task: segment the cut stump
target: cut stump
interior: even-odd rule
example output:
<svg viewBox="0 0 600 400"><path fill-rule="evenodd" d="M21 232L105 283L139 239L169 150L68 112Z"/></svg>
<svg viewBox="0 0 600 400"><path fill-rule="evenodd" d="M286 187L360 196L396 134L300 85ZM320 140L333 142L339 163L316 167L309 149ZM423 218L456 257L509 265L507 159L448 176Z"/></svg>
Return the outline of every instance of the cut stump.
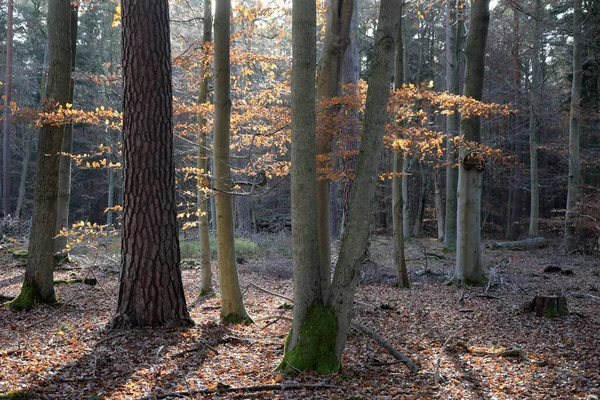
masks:
<svg viewBox="0 0 600 400"><path fill-rule="evenodd" d="M567 299L563 296L551 296L539 295L534 298L529 307L529 311L534 311L538 317L555 317L565 315L569 313L567 305Z"/></svg>

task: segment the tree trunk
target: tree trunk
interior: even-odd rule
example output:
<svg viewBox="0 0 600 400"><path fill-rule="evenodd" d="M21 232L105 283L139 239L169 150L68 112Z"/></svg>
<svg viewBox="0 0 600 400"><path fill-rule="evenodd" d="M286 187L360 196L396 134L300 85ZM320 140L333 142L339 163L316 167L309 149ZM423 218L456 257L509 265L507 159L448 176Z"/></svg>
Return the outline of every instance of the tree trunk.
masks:
<svg viewBox="0 0 600 400"><path fill-rule="evenodd" d="M434 178L434 194L436 215L437 227L437 240L441 242L444 240L444 235L445 231L444 226L444 206L442 196L442 192L440 174L440 169L435 167L433 176Z"/></svg>
<svg viewBox="0 0 600 400"><path fill-rule="evenodd" d="M416 209L415 222L413 228L413 236L417 237L421 235L422 230L422 226L424 215L425 204L428 196L429 188L429 180L424 171L423 162L419 161L419 175L420 191L418 199L420 199L416 205Z"/></svg>
<svg viewBox="0 0 600 400"><path fill-rule="evenodd" d="M458 181L457 154L456 148L454 144L454 138L459 134L460 113L456 112L446 117L446 159L447 163L446 172L446 191L444 247L451 250L456 250L457 226L457 185ZM459 12L463 3L462 0L448 2L447 9L446 40L446 90L453 94L459 94L460 90L460 79L459 75L460 67L460 56L462 49L461 43L464 32L463 28L464 24Z"/></svg>
<svg viewBox="0 0 600 400"><path fill-rule="evenodd" d="M320 101L339 96L340 94L344 55L350 40L349 36L353 10L353 0L329 0L326 31L324 40L322 58L319 65L317 88L317 100ZM323 295L325 298L330 282L330 246L330 193L328 180L318 180L317 185L317 205L319 252ZM327 133L317 141L317 155L323 155L331 153L331 133ZM323 111L321 118L325 118L333 113L338 113L340 109L335 108Z"/></svg>
<svg viewBox="0 0 600 400"><path fill-rule="evenodd" d="M394 174L392 180L392 203L393 225L394 261L397 274L397 279L396 286L404 288L410 288L405 256L404 239L402 180L402 170L404 163L404 152L400 149L395 149L394 154ZM395 59L394 82L396 89L400 89L404 83L405 72L404 63L403 25L402 20L403 2L401 2L399 11L400 17L398 21L397 37L395 43Z"/></svg>
<svg viewBox="0 0 600 400"><path fill-rule="evenodd" d="M17 203L15 211L15 215L17 218L21 218L22 210L26 195L26 187L28 171L32 152L33 144L33 140L28 133L24 133L24 139L23 137L24 145L24 152L22 168L19 186L19 189Z"/></svg>
<svg viewBox="0 0 600 400"><path fill-rule="evenodd" d="M530 147L530 213L529 236L536 237L539 232L539 184L538 161L538 126L539 122L537 116L539 111L541 76L541 41L543 16L542 12L541 0L535 0L534 13L534 29L531 84L530 95L529 147Z"/></svg>
<svg viewBox="0 0 600 400"><path fill-rule="evenodd" d="M53 276L54 235L56 226L57 195L60 155L64 132L64 125L58 126L45 125L40 128L38 158L36 172L36 182L31 231L29 241L27 266L23 283L20 293L10 304L14 309L28 309L38 302L53 303L57 301L54 291ZM71 2L67 0L56 0L49 3L47 22L48 42L50 58L46 91L46 97L50 99L49 106L65 106L69 99L71 75Z"/></svg>
<svg viewBox="0 0 600 400"><path fill-rule="evenodd" d="M11 211L10 163L11 151L10 147L11 143L10 139L11 125L11 112L10 105L12 94L12 86L13 48L13 0L7 0L7 25L6 48L6 59L5 68L6 76L4 92L3 139L3 164L2 187L2 207L5 217L9 215Z"/></svg>
<svg viewBox="0 0 600 400"><path fill-rule="evenodd" d="M480 284L485 276L481 258L481 188L483 172L485 165L481 155L473 154L467 144L466 148L461 149L461 157L459 169L457 218L457 258L453 281L462 284ZM465 50L466 61L465 72L464 95L478 100L482 99L484 78L485 52L486 42L489 24L489 0L481 0L472 3L470 27ZM481 128L479 115L461 119L460 128L460 133L466 142L481 143Z"/></svg>
<svg viewBox="0 0 600 400"><path fill-rule="evenodd" d="M180 268L180 253L176 212L175 189L175 170L173 161L171 57L168 0L143 1L124 0L122 4L124 101L123 106L123 144L124 166L123 224L121 253L122 261L117 311L110 324L113 329L146 326L188 326L193 324L187 310Z"/></svg>
<svg viewBox="0 0 600 400"><path fill-rule="evenodd" d="M571 98L569 120L569 145L568 149L569 155L568 190L566 205L565 232L565 245L568 252L577 247L574 238L575 228L572 222L573 217L572 212L577 203L579 194L580 174L580 107L582 76L582 0L574 0L573 29L573 78L571 92Z"/></svg>
<svg viewBox="0 0 600 400"><path fill-rule="evenodd" d="M198 185L198 201L199 235L201 257L200 261L202 274L201 289L200 295L202 295L213 292L212 281L211 258L211 253L209 241L209 234L208 209L209 201L201 189L210 186L208 179L208 144L207 121L201 114L198 117L199 128L198 139L198 161L197 166L199 174ZM212 0L204 0L203 29L203 44L208 52L208 45L212 40ZM199 100L200 105L208 102L208 89L209 79L207 66L209 60L205 60L202 69L202 79L200 87ZM204 57L208 57L207 52Z"/></svg>
<svg viewBox="0 0 600 400"><path fill-rule="evenodd" d="M57 210L56 233L60 232L62 228L69 228L69 209L71 186L71 162L73 130L72 124L65 125L62 149L63 154L60 158L58 185ZM78 13L78 3L73 3L71 11L71 73L70 90L68 103L73 104L74 92L74 82L73 75L75 71L77 35ZM55 239L54 249L55 253L61 253L65 251L68 241L66 236L60 236Z"/></svg>
<svg viewBox="0 0 600 400"><path fill-rule="evenodd" d="M219 284L221 296L221 321L226 322L237 323L246 320L248 316L244 306L238 278L235 260L234 229L232 199L230 194L232 185L229 157L231 104L230 93L230 30L231 4L230 0L221 0L216 3L215 15L214 62L214 106L214 178L216 191L217 247L219 274Z"/></svg>
<svg viewBox="0 0 600 400"><path fill-rule="evenodd" d="M402 170L401 183L402 201L403 223L403 232L404 238L410 238L410 220L409 197L409 162L407 157L403 157Z"/></svg>

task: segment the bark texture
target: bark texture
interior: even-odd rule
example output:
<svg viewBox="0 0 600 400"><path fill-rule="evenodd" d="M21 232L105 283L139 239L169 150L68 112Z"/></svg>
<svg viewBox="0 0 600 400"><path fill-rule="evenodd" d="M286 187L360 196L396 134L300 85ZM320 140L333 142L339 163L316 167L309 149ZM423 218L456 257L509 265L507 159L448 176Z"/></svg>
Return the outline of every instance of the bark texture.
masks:
<svg viewBox="0 0 600 400"><path fill-rule="evenodd" d="M142 326L188 326L193 324L187 310L180 269L180 257L175 196L175 171L173 162L171 57L168 0L124 0L122 4L124 100L123 106L124 162L123 226L122 235L122 262L117 312L110 325L114 328L128 328Z"/></svg>
<svg viewBox="0 0 600 400"><path fill-rule="evenodd" d="M11 210L11 203L10 199L11 195L10 184L10 160L11 152L10 148L11 114L10 104L12 95L12 78L13 56L13 0L7 0L7 16L6 53L5 67L6 77L4 91L3 140L3 167L2 184L2 209L5 215L9 215Z"/></svg>
<svg viewBox="0 0 600 400"><path fill-rule="evenodd" d="M29 241L27 266L20 294L10 303L11 307L18 309L27 309L37 302L52 303L56 302L53 283L54 255L54 237L56 225L56 208L60 154L64 132L64 125L58 126L41 126L39 133L38 158L36 170L36 185L33 208L32 225ZM49 100L47 107L65 106L69 98L71 77L71 0L57 0L49 2L47 22L48 30L49 64L46 96Z"/></svg>
<svg viewBox="0 0 600 400"><path fill-rule="evenodd" d="M579 195L580 173L580 134L581 118L580 113L582 73L582 0L574 0L573 29L573 78L571 92L571 98L569 120L569 146L568 150L569 156L568 191L566 205L565 232L565 244L568 252L572 250L578 245L574 241L575 228L572 223L572 210L576 206Z"/></svg>
<svg viewBox="0 0 600 400"><path fill-rule="evenodd" d="M541 50L543 10L542 11L541 0L535 0L534 11L534 27L531 86L530 91L530 111L529 134L530 160L530 219L528 236L537 236L539 232L539 183L538 160L538 126L539 122L537 116L539 110L542 63L540 54Z"/></svg>
<svg viewBox="0 0 600 400"><path fill-rule="evenodd" d="M213 292L212 284L211 253L209 241L209 228L208 213L209 201L202 190L198 190L199 235L201 256L200 261L202 273L201 291L201 295ZM207 180L208 174L208 145L207 120L200 114L198 121L200 126L198 136L198 161L197 168L201 174L198 183L199 189L210 185ZM206 47L212 40L212 0L204 0L203 29L203 43ZM206 62L202 69L203 76L200 88L199 99L199 103L204 104L208 102L208 91L209 77L207 68L208 62Z"/></svg>
<svg viewBox="0 0 600 400"><path fill-rule="evenodd" d="M215 113L214 130L214 181L217 192L216 199L217 241L217 247L219 274L219 283L221 298L221 320L225 322L240 322L248 318L243 302L236 268L235 257L233 211L231 195L232 182L229 158L231 102L230 95L230 28L231 6L230 0L221 0L216 3L215 13L214 68L215 93L214 98Z"/></svg>
<svg viewBox="0 0 600 400"><path fill-rule="evenodd" d="M485 166L481 155L474 154L471 147L467 145L467 148L461 149L458 186L457 229L457 258L453 281L462 284L480 284L485 275L481 259L481 235L480 231L481 217L481 195L482 177ZM489 0L481 0L472 3L471 10L470 27L465 50L466 63L465 68L465 80L463 94L468 97L478 100L482 99L484 77L485 52L489 22ZM460 134L467 142L480 143L481 137L480 116L461 119L460 128Z"/></svg>

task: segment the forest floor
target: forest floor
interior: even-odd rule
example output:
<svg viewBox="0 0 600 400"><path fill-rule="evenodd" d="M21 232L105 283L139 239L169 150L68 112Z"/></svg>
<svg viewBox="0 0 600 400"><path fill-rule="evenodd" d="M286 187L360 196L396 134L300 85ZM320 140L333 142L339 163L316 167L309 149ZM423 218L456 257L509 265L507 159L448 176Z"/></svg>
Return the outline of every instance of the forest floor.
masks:
<svg viewBox="0 0 600 400"><path fill-rule="evenodd" d="M351 332L344 355L342 371L327 377L305 372L290 380L272 373L282 356L284 339L290 327L289 301L259 290L256 286L292 298L292 265L286 238L278 235L284 251L252 257L238 267L246 307L256 324L224 326L219 323L219 297L198 298L201 272L189 261L184 264L183 275L190 313L197 325L185 330L143 330L107 332L104 327L115 311L119 276L117 255L108 246L74 256L72 261L55 272L55 279L69 279L75 276L97 278L98 285L57 284L57 295L64 303L61 307L37 306L29 312L15 312L5 306L0 307L0 393L18 392L31 394L26 398L83 399L169 398L316 399L600 399L600 261L598 257L566 256L551 248L527 251L484 250L484 263L494 284L488 288L444 286L454 266L454 254L442 253L440 243L425 238L408 243L408 266L412 283L411 289L393 289L394 271L392 263L393 246L388 238L371 239L370 261L365 264L355 302L355 321L374 329L393 346L420 366L420 372L414 375L376 343L358 332ZM570 314L555 318L541 318L522 309L537 294L561 294L567 297ZM5 248L0 255L0 295L17 295L24 270L23 261L13 258L10 249ZM544 273L545 268L552 265L573 273Z"/></svg>

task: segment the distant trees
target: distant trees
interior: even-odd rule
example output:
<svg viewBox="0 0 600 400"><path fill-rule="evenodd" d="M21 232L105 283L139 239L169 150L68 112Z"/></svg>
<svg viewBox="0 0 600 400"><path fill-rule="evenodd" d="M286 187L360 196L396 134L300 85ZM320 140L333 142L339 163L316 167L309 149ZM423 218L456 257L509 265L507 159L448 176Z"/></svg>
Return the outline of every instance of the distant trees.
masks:
<svg viewBox="0 0 600 400"><path fill-rule="evenodd" d="M124 100L123 105L123 118L125 173L120 284L117 311L110 324L114 328L128 328L142 326L188 326L193 324L187 310L180 269L180 254L175 196L175 170L173 160L171 56L168 0L126 1L122 3Z"/></svg>

